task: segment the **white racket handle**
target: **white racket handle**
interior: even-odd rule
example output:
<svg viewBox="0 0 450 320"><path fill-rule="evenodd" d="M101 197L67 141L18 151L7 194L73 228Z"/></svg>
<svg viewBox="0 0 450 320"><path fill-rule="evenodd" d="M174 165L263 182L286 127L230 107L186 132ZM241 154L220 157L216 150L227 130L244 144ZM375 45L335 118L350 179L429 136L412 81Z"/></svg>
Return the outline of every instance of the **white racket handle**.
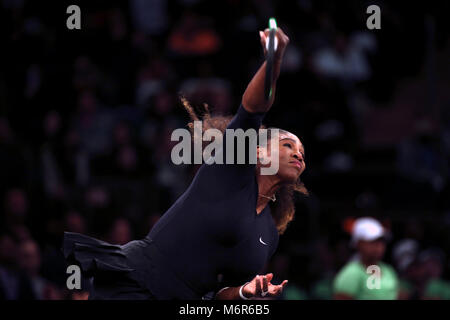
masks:
<svg viewBox="0 0 450 320"><path fill-rule="evenodd" d="M277 50L278 40L276 36L275 35L274 42L274 51L276 51ZM266 38L266 50L269 50L269 38Z"/></svg>

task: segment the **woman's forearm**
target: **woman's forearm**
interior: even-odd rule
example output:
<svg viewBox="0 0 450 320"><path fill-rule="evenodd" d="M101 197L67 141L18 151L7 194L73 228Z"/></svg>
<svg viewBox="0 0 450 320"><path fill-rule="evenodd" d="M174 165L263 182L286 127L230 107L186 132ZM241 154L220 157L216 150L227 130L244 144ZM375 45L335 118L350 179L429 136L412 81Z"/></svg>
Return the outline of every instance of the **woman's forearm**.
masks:
<svg viewBox="0 0 450 320"><path fill-rule="evenodd" d="M274 57L273 76L272 94L269 100L267 102L264 95L265 87L266 62L263 63L250 82L245 91L242 98L242 104L247 111L252 113L261 112L267 112L273 104L276 88L276 82L279 76L285 49L289 42L289 39L279 27L276 32L276 36L278 40L278 47ZM264 50L269 30L266 29L265 33L261 33L261 44Z"/></svg>
<svg viewBox="0 0 450 320"><path fill-rule="evenodd" d="M261 112L267 112L273 104L275 93L276 85L276 81L278 77L279 69L277 73L277 68L274 68L274 77L272 90L272 94L269 100L266 101L264 96L265 82L266 62L264 62L252 79L246 89L243 95L242 102L244 107L247 111L252 113Z"/></svg>
<svg viewBox="0 0 450 320"><path fill-rule="evenodd" d="M215 297L216 300L242 300L242 298L240 296L239 291L241 287L226 287L228 288L224 288L217 293ZM243 292L244 296L246 295Z"/></svg>

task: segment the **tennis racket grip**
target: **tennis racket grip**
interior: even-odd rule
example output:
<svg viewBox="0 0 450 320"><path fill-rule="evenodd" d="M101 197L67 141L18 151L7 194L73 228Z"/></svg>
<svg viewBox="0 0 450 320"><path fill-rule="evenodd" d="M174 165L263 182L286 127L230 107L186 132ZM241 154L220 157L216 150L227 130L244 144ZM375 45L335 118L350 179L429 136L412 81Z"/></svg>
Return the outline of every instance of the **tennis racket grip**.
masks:
<svg viewBox="0 0 450 320"><path fill-rule="evenodd" d="M268 46L266 62L265 88L264 93L265 91L265 99L266 101L270 100L272 94L273 78L274 58L275 54L275 50L276 30L274 29L270 29L269 34L268 42Z"/></svg>

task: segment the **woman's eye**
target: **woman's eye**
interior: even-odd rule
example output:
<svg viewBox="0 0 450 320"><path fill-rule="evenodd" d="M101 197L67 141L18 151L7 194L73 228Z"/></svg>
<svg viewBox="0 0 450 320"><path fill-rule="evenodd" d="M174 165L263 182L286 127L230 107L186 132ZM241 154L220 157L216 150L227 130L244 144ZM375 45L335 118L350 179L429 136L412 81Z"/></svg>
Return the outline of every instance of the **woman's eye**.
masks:
<svg viewBox="0 0 450 320"><path fill-rule="evenodd" d="M288 143L286 143L282 146L288 146L286 147L292 148L292 146Z"/></svg>

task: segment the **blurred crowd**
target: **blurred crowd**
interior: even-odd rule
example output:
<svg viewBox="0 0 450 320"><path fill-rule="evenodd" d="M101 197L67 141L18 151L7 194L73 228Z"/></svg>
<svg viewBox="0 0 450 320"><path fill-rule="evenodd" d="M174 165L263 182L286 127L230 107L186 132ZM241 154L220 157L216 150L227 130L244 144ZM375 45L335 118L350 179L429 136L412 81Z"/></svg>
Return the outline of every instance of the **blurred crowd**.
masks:
<svg viewBox="0 0 450 320"><path fill-rule="evenodd" d="M263 61L258 32L266 27L269 16L275 16L290 40L278 85L276 102L265 120L267 124L297 133L305 146L307 167L303 180L312 195L297 198L296 218L280 240L279 249L267 267L277 278L273 281L290 280L282 299L332 299L335 295L333 282L339 271L350 261L357 250L350 245L355 217L375 216L390 233L383 259L392 266L399 279L402 299L450 299L450 183L450 63L450 27L446 14L449 5L443 2L405 5L382 1L311 1L228 0L217 2L200 0L60 1L0 0L0 29L2 48L0 71L0 299L86 299L85 290L70 291L66 287L66 265L60 249L63 231L80 232L117 244L144 237L159 218L188 186L195 172L194 166L172 164L170 159L172 130L186 127L188 120L178 97L183 94L194 107L207 103L214 113L227 115L236 111L246 85ZM75 3L81 7L81 30L68 30L66 7ZM366 9L372 3L381 7L381 30L368 30Z"/></svg>

